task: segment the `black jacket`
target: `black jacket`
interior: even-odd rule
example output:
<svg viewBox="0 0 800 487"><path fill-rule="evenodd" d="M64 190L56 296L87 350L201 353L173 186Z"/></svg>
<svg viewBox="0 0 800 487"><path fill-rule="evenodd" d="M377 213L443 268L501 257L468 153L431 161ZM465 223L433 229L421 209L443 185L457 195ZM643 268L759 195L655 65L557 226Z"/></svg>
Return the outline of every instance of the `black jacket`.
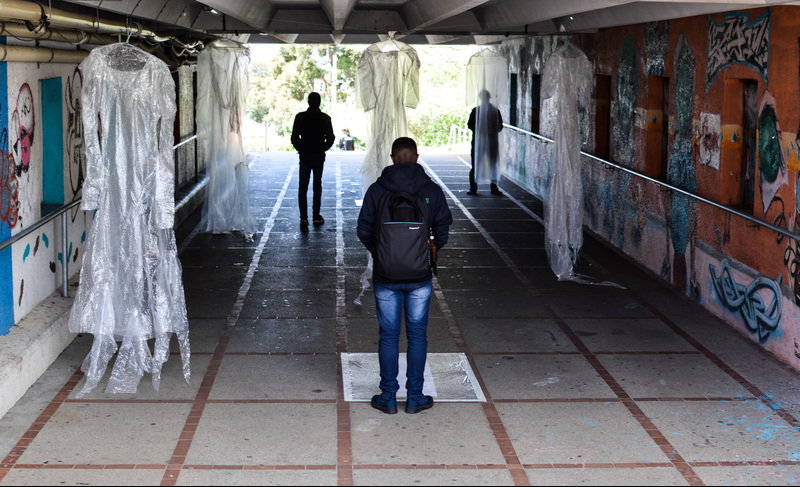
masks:
<svg viewBox="0 0 800 487"><path fill-rule="evenodd" d="M492 163L497 161L499 154L499 145L498 134L503 128L503 123L500 111L492 103L487 106L479 106L472 109L468 121L468 127L472 132L471 148L474 159L474 154L476 142L476 131L479 124L477 118L482 115L481 110L487 109L485 122L486 126L481 128L486 131L485 136L490 159Z"/></svg>
<svg viewBox="0 0 800 487"><path fill-rule="evenodd" d="M421 190L427 201L432 234L436 244L440 249L448 242L449 234L449 226L454 222L442 190L427 174L422 166L416 163L400 163L386 167L377 181L370 186L365 196L359 215L357 229L357 237L371 253L375 248L376 222L378 207L383 196L387 191L403 191L413 195ZM381 276L374 272L373 277L374 282L392 283L392 281Z"/></svg>
<svg viewBox="0 0 800 487"><path fill-rule="evenodd" d="M300 155L300 160L312 162L325 160L325 152L332 147L335 140L330 117L318 108L310 108L306 111L297 114L294 121L291 137L291 142Z"/></svg>

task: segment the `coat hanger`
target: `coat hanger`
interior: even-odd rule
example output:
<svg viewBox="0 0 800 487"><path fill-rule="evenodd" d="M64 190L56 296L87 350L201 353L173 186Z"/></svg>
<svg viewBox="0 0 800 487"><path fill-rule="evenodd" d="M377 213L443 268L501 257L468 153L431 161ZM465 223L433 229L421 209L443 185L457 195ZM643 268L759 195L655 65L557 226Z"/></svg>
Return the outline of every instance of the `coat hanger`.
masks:
<svg viewBox="0 0 800 487"><path fill-rule="evenodd" d="M225 38L215 40L209 44L209 47L224 48L231 49L244 48L245 46L238 42Z"/></svg>
<svg viewBox="0 0 800 487"><path fill-rule="evenodd" d="M582 50L572 42L570 38L568 37L565 42L562 46L563 52L564 57L578 57L584 54Z"/></svg>
<svg viewBox="0 0 800 487"><path fill-rule="evenodd" d="M389 38L379 43L378 42L378 46L382 52L400 51L401 47L399 43L394 38L396 31L389 31Z"/></svg>

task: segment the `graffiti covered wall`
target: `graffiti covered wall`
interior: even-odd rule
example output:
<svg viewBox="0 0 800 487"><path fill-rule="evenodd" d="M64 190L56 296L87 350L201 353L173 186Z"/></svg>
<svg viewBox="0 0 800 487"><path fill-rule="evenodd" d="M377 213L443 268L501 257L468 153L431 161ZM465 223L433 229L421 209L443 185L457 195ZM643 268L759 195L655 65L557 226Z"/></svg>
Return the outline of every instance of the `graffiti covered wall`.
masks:
<svg viewBox="0 0 800 487"><path fill-rule="evenodd" d="M645 161L648 150L647 128L654 106L666 108L665 116L664 157L662 173L647 174L666 183L796 233L800 230L800 206L798 180L800 161L800 40L792 19L800 17L800 7L779 6L621 27L571 37L572 42L582 48L594 65L596 76L610 78L610 112L605 122L591 112L585 151L591 154L597 144L593 137L601 123L610 124L609 159L643 174L653 169ZM583 158L585 225L593 232L781 358L800 369L800 245L795 240L677 192L664 191L655 183L605 168L590 158ZM548 145L520 133L506 134L507 161L504 174L545 198L551 159ZM543 41L508 41L499 49L510 59L512 67L548 57ZM649 92L655 81L666 87L663 95ZM542 104L542 120L556 116ZM522 114L526 102L521 99L518 111Z"/></svg>
<svg viewBox="0 0 800 487"><path fill-rule="evenodd" d="M40 219L52 208L79 197L84 167L80 126L80 75L75 64L2 63L6 65L7 95L0 102L8 100L8 145L0 150L9 150L4 158L9 168L2 171L2 205L9 209L0 212L6 216L0 224L11 228L10 236L21 232ZM13 324L21 319L40 302L61 286L62 260L67 259L70 277L80 270L82 251L91 216L76 210L70 214L67 238L68 251L66 256L61 255L61 227L59 218L13 245L11 262L13 309ZM52 194L53 188L62 193L60 197ZM9 171L13 160L14 172Z"/></svg>

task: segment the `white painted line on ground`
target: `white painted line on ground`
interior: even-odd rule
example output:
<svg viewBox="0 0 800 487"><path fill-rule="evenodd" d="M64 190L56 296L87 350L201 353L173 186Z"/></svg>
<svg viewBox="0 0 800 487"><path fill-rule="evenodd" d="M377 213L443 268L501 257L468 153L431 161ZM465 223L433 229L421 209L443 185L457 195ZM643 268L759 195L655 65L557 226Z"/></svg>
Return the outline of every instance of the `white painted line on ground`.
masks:
<svg viewBox="0 0 800 487"><path fill-rule="evenodd" d="M270 215L267 220L263 231L237 296L237 299L226 322L226 326L235 326L241 312L246 297L249 291L255 272L258 267L260 259L275 222L277 215L285 197L296 167L295 165L291 165L283 186L281 191L273 207Z"/></svg>

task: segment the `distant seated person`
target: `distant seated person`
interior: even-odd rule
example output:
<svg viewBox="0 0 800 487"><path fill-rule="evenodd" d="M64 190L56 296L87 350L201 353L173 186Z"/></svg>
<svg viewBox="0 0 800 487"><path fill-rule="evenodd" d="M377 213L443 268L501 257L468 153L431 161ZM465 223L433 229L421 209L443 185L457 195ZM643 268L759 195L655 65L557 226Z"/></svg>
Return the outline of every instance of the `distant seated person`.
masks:
<svg viewBox="0 0 800 487"><path fill-rule="evenodd" d="M342 132L343 134L339 140L339 146L338 144L340 150L350 151L354 151L354 138L350 134L349 129L343 129Z"/></svg>

